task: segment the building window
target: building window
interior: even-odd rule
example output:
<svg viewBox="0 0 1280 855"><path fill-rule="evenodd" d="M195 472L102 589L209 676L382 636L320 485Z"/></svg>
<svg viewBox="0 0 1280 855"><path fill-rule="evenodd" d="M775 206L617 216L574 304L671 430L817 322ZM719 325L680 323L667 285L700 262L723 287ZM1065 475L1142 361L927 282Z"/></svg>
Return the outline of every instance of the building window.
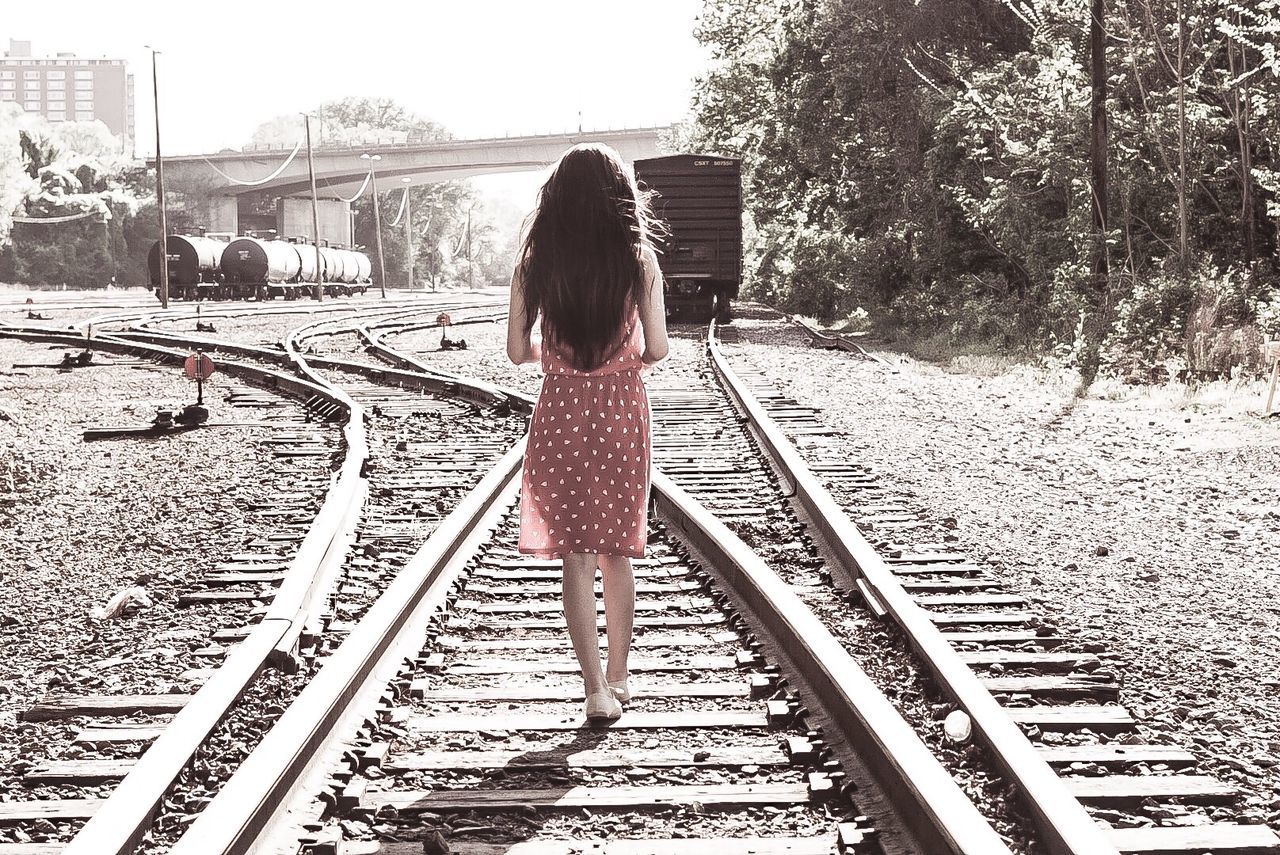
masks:
<svg viewBox="0 0 1280 855"><path fill-rule="evenodd" d="M40 102L36 101L28 101L24 103L25 110L32 112L39 112L41 108Z"/></svg>
<svg viewBox="0 0 1280 855"><path fill-rule="evenodd" d="M66 102L61 100L57 100L55 101L50 101L46 102L46 109L52 111L65 111L66 107Z"/></svg>
<svg viewBox="0 0 1280 855"><path fill-rule="evenodd" d="M24 89L30 91L32 90L39 91L41 87L40 81L36 80L28 80L24 81Z"/></svg>
<svg viewBox="0 0 1280 855"><path fill-rule="evenodd" d="M93 80L77 80L75 83L75 89L83 91L93 91Z"/></svg>
<svg viewBox="0 0 1280 855"><path fill-rule="evenodd" d="M46 89L50 91L65 91L65 81L57 80L51 80L46 82Z"/></svg>
<svg viewBox="0 0 1280 855"><path fill-rule="evenodd" d="M16 85L14 81L10 80L0 80L0 90L11 91L15 89Z"/></svg>
<svg viewBox="0 0 1280 855"><path fill-rule="evenodd" d="M24 73L24 79L38 79L40 75L39 70L25 70Z"/></svg>
<svg viewBox="0 0 1280 855"><path fill-rule="evenodd" d="M80 80L93 80L93 71L89 70L75 70L75 79Z"/></svg>
<svg viewBox="0 0 1280 855"><path fill-rule="evenodd" d="M57 70L50 70L46 72L46 79L51 80L65 80L65 71Z"/></svg>
<svg viewBox="0 0 1280 855"><path fill-rule="evenodd" d="M95 117L92 112L81 112L77 111L75 114L76 121L93 121Z"/></svg>
<svg viewBox="0 0 1280 855"><path fill-rule="evenodd" d="M66 113L63 111L56 111L52 110L46 113L46 118L51 121L66 121Z"/></svg>
<svg viewBox="0 0 1280 855"><path fill-rule="evenodd" d="M15 77L15 72L11 70L4 70L0 72L0 79L7 80L13 80Z"/></svg>
<svg viewBox="0 0 1280 855"><path fill-rule="evenodd" d="M77 111L88 111L92 112L94 108L94 105L92 101L76 101L75 106Z"/></svg>
<svg viewBox="0 0 1280 855"><path fill-rule="evenodd" d="M16 93L7 90L5 91L0 91L0 100L7 101L11 101L16 100Z"/></svg>

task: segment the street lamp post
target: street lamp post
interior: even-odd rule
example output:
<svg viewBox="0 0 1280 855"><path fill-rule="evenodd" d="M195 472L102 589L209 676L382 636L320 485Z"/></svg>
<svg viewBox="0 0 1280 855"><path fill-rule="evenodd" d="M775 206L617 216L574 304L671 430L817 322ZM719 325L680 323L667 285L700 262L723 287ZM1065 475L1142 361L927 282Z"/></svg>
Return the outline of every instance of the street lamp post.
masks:
<svg viewBox="0 0 1280 855"><path fill-rule="evenodd" d="M437 291L438 263L438 246L432 245L433 247L428 256L429 262L429 272L432 292ZM428 217L426 226L424 229L424 236L430 241L430 234L431 224L434 218L435 213L439 212L441 208L441 202L438 200L431 203L428 209Z"/></svg>
<svg viewBox="0 0 1280 855"><path fill-rule="evenodd" d="M160 271L160 299L162 308L169 308L169 275L167 245L167 216L163 176L163 165L160 141L160 125L158 107L158 83L156 55L160 52L145 45L152 52L153 77L153 102L155 118L157 198L159 213L160 247L159 261Z"/></svg>
<svg viewBox="0 0 1280 855"><path fill-rule="evenodd" d="M380 213L375 164L381 159L379 155L366 153L361 154L361 159L370 160L370 175L372 186L372 198L375 222L376 242L379 264L381 297L386 298L386 289L385 258L383 250L380 217Z"/></svg>
<svg viewBox="0 0 1280 855"><path fill-rule="evenodd" d="M406 195L405 204L405 221L404 230L406 246L406 265L409 289L412 290L414 286L414 255L412 239L412 206L409 198L410 186L412 179L406 176L400 180L405 184L404 191Z"/></svg>
<svg viewBox="0 0 1280 855"><path fill-rule="evenodd" d="M468 277L468 288L474 291L471 237L471 214L475 204L468 208L466 227L466 242Z"/></svg>
<svg viewBox="0 0 1280 855"><path fill-rule="evenodd" d="M318 213L318 200L313 162L310 123L310 114L303 113L304 118L308 163L308 171L311 194L316 269L313 299L323 301L323 263L321 255Z"/></svg>

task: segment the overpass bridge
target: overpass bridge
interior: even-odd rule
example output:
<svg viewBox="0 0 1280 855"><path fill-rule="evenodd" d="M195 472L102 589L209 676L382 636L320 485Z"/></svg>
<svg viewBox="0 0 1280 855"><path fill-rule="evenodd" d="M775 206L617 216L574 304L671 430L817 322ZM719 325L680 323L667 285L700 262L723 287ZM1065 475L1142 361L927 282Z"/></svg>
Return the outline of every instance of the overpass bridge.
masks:
<svg viewBox="0 0 1280 855"><path fill-rule="evenodd" d="M365 183L371 162L361 154L378 155L377 174L380 190L486 175L540 170L553 162L568 148L580 142L601 142L613 147L628 161L660 155L659 137L671 129L667 126L642 128L439 141L315 146L313 151L322 240L350 245L353 241L351 202ZM196 215L209 231L239 233L243 228L263 228L262 214L249 211L249 202L265 195L276 198L275 227L281 236L310 236L312 229L310 190L305 149L255 147L204 155L171 156L164 159L166 177L174 186L199 187L206 200Z"/></svg>

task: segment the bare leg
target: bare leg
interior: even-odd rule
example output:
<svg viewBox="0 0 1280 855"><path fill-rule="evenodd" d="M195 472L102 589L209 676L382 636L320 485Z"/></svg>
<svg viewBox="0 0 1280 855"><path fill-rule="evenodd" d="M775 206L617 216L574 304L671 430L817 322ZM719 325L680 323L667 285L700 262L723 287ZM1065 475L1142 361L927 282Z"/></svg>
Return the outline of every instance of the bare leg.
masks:
<svg viewBox="0 0 1280 855"><path fill-rule="evenodd" d="M565 556L562 587L564 613L571 641L582 672L586 695L608 690L601 665L598 639L597 612L594 583L597 560L596 554L571 554Z"/></svg>
<svg viewBox="0 0 1280 855"><path fill-rule="evenodd" d="M607 680L617 683L628 677L628 658L632 640L635 606L635 581L630 558L623 556L609 556L601 555L598 560L602 571L608 645Z"/></svg>

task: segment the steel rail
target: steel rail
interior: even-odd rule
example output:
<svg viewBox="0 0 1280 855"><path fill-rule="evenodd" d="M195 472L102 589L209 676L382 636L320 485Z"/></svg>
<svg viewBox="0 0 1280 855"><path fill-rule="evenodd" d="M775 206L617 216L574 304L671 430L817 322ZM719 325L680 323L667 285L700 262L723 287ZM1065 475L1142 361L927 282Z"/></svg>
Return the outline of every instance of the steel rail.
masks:
<svg viewBox="0 0 1280 855"><path fill-rule="evenodd" d="M368 454L360 405L307 369L308 380L263 367L231 362L220 366L226 373L299 396L310 403L319 398L347 412L344 430L347 452L337 477L333 479L321 507L289 565L268 612L161 733L103 804L66 847L64 855L126 855L140 843L164 795L230 708L235 704L264 666L272 663L288 670L296 664L297 646L309 626L314 626L316 610L348 550L368 490L362 471ZM205 344L281 363L299 360L299 354L164 333L137 333L126 337L104 334L86 343L77 333L0 325L0 335L24 340L93 347L180 363L189 355L189 347ZM455 380L392 371L398 382L413 382L446 394L459 387ZM495 403L506 402L506 397L483 394L481 399ZM334 367L351 368L338 360L324 360Z"/></svg>
<svg viewBox="0 0 1280 855"><path fill-rule="evenodd" d="M861 760L895 801L901 822L922 844L922 851L987 855L1008 851L994 831L907 724L815 616L745 544L660 473L654 473L659 512L716 571L743 610L753 615L758 633L766 638L795 672L803 675L802 698L837 730L833 743L858 746ZM267 827L270 813L278 810L282 800L269 795L264 799L237 795L245 785L263 792L262 767L277 768L278 763L262 760L249 767L253 774L239 770L203 815L213 816L214 805L235 803L238 811L251 813L239 825L241 838ZM278 758L292 754L295 773L298 759L320 756L303 748L281 749L280 740L300 738L302 730L277 724L258 748ZM192 852L250 851L246 849L220 849L202 844L194 834L197 824L204 832L213 826L212 820L198 820L181 842ZM497 391L500 399L526 410L533 404L531 397L495 386L480 391L492 400L491 389ZM467 384L467 379L439 371L429 378L419 373L392 371L417 380ZM398 353L402 365L427 368L415 359ZM267 789L279 795L281 786L295 785L278 781ZM353 675L352 662L360 658L351 652L346 668ZM360 637L367 639L375 634L370 629ZM237 824L224 817L228 830ZM330 687L342 681L328 677ZM361 334L377 340L366 328Z"/></svg>
<svg viewBox="0 0 1280 855"><path fill-rule="evenodd" d="M474 292L449 293L446 301L425 306L422 296L383 300L376 298L344 300L340 302L296 305L288 303L241 303L231 302L178 304L166 310L155 305L132 307L127 310L94 316L72 325L73 330L106 324L133 322L140 326L167 321L236 317L251 315L357 313L370 308L408 308L420 305L425 313L433 308L440 310L455 310L472 306L451 306L448 301L481 299L485 295ZM475 303L474 307L498 306L502 302L500 294L494 294L494 302ZM201 306L201 311L198 315L193 307ZM105 306L100 308L117 308Z"/></svg>
<svg viewBox="0 0 1280 855"><path fill-rule="evenodd" d="M343 403L350 415L344 430L348 448L338 477L360 486L342 515L331 516L324 521L331 531L335 548L320 557L315 572L309 576L286 576L263 620L288 618L290 622L286 634L275 644L274 655L280 664L294 662L304 633L318 634L321 630L320 620L355 535L355 529L367 496L368 483L364 473L369 456L365 408L337 385L325 381L318 371L322 358L302 352L301 341L315 335L340 333L319 331L315 328L340 325L346 318L322 320L290 331L282 342L284 353L293 363L297 371L314 383L328 389L331 396ZM393 316L421 314L417 310L409 312L392 312ZM299 551L300 557L307 544L305 539ZM317 523L328 508L322 507Z"/></svg>
<svg viewBox="0 0 1280 855"><path fill-rule="evenodd" d="M316 574L345 555L349 534L365 491L358 464L348 465L359 452L359 434L352 431L352 412L349 408L345 431L348 453L339 475L331 483L322 504L285 573L269 611L167 726L64 850L65 855L121 855L132 852L149 828L150 820L166 792L217 725L268 662L281 662L282 653L291 653L307 617L306 598ZM302 396L310 403L318 398L344 408L348 405L324 386L264 368L228 362L223 368L228 373ZM189 352L106 335L93 340L92 347L181 363ZM31 341L66 342L71 335L0 328L0 335Z"/></svg>
<svg viewBox="0 0 1280 855"><path fill-rule="evenodd" d="M814 338L825 343L829 346L849 352L857 353L867 359L881 364L888 368L892 373L899 373L899 369L887 360L867 350L857 343L842 335L824 332L806 323L795 316L782 313L790 321L803 329Z"/></svg>
<svg viewBox="0 0 1280 855"><path fill-rule="evenodd" d="M1017 786L1023 802L1030 812L1046 846L1053 855L1117 855L1118 850L987 689L933 623L927 612L911 598L876 550L817 479L792 442L729 365L717 344L714 321L708 331L707 348L711 361L736 408L747 416L749 429L784 479L794 486L794 498L810 523L808 531L827 549L853 581L860 578L903 631L939 686L970 716L975 735L984 743L1005 775Z"/></svg>
<svg viewBox="0 0 1280 855"><path fill-rule="evenodd" d="M781 577L732 531L664 474L654 471L652 480L659 516L679 534L704 567L719 579L740 611L751 616L752 630L764 638L771 657L785 661L802 680L791 685L810 708L816 708L839 736L835 743L854 747L856 760L864 765L889 796L899 819L923 852L962 855L997 855L1011 851L922 740L834 635Z"/></svg>
<svg viewBox="0 0 1280 855"><path fill-rule="evenodd" d="M771 642L771 652L802 676L801 697L831 725L834 744L857 747L859 761L891 796L898 820L924 852L959 855L999 855L1010 850L909 725L820 620L745 543L669 479L655 471L653 481L660 516L712 570L744 612L753 616L753 629ZM277 724L180 840L174 855L207 855L252 852L266 845L274 817L286 811L290 795L300 791L301 775L340 733L321 736L323 729L352 716L341 701L358 697L367 703L373 687L353 688L358 674L369 676L382 670L373 660L384 661L392 644L386 634L392 625L393 606L381 604L393 594L389 589L374 607L384 617L367 629L362 622L313 682L314 692L300 696ZM399 364L425 368L419 360L388 347L366 329L363 333L385 358L394 358ZM510 400L531 409L532 397L496 386ZM434 534L424 549L440 550ZM411 576L421 585L427 577L418 571ZM415 597L396 587L396 598ZM475 382L453 375L458 384ZM417 596L419 601L429 598L425 590ZM334 677L325 673L333 665Z"/></svg>
<svg viewBox="0 0 1280 855"><path fill-rule="evenodd" d="M437 527L333 654L169 852L173 855L250 852L266 842L263 836L281 831L276 822L297 796L314 788L334 750L363 721L404 659L420 647L427 622L445 605L445 597L475 551L516 498L525 440L521 438Z"/></svg>

